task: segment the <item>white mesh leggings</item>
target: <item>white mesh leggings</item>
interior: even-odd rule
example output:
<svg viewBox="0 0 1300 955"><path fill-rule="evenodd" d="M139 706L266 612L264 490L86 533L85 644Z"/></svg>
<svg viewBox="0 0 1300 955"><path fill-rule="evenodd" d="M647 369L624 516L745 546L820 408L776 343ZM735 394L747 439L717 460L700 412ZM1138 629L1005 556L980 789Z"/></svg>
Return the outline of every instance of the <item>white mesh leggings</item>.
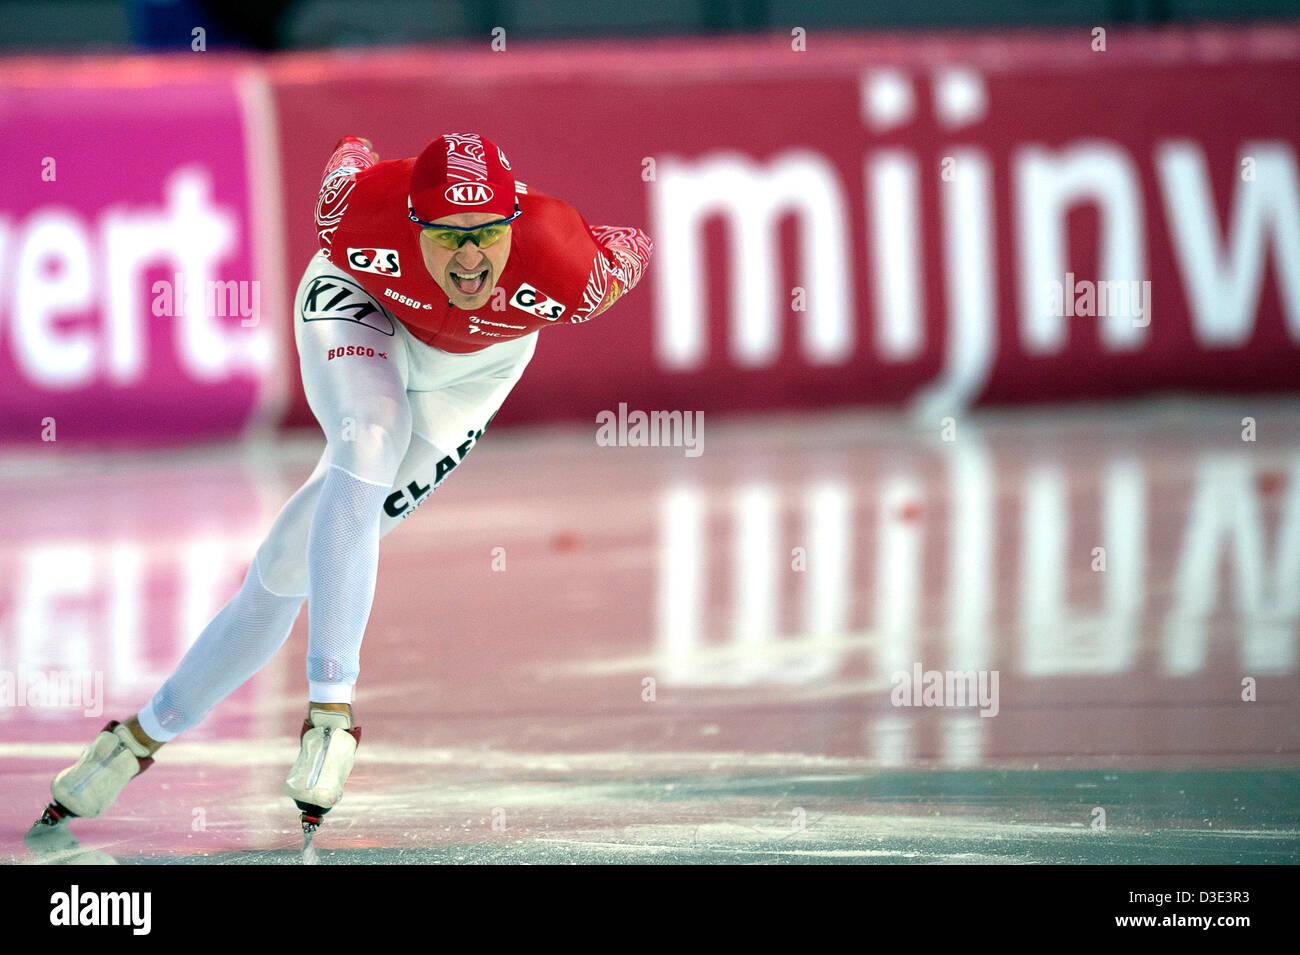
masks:
<svg viewBox="0 0 1300 955"><path fill-rule="evenodd" d="M466 355L449 355L419 343L351 279L317 256L302 278L295 303L295 328L305 393L327 439L327 449L312 474L284 506L258 551L240 589L200 634L175 671L140 714L141 727L153 740L166 741L200 722L211 708L264 666L286 640L305 598L309 601L307 674L311 701L350 702L359 671L359 651L374 597L379 539L409 515L467 454L532 357L536 335Z"/></svg>
<svg viewBox="0 0 1300 955"><path fill-rule="evenodd" d="M411 441L412 418L403 380L405 348L400 339L350 321L311 321L298 335L305 394L327 437L326 455L309 480L286 504L261 547L241 589L206 628L139 719L146 734L163 742L199 722L209 709L264 665L288 637L305 593L309 603L307 674L312 702L350 702L359 670L360 647L374 596L382 508ZM330 356L347 344L362 346L362 354L350 353L340 361ZM375 357L374 344L379 344L386 357Z"/></svg>
<svg viewBox="0 0 1300 955"><path fill-rule="evenodd" d="M141 727L153 740L166 741L199 723L213 707L263 667L286 642L309 589L309 544L315 516L330 474L344 474L330 465L328 449L313 473L283 507L272 528L258 550L241 587L201 633L176 670L140 714ZM438 462L448 456L416 434L385 502L372 509L382 539L429 496L412 497L408 485L431 490L435 482ZM344 696L332 687L344 686L349 692L358 675L360 632L354 633L356 644L331 654L345 634L338 626L326 627L319 643L313 630L315 617L309 609L308 679L313 682L332 683L323 677L336 671L339 678L327 691L314 687L309 694L314 702L329 702L329 695ZM321 536L327 539L349 520L366 525L367 521L348 514L338 521L327 520ZM368 609L373 598L373 580L363 598ZM338 600L343 591L335 590L333 599ZM328 588L322 598L329 605Z"/></svg>
<svg viewBox="0 0 1300 955"><path fill-rule="evenodd" d="M279 596L268 591L261 581L258 565L254 559L240 589L207 626L185 656L175 673L165 682L139 716L142 729L154 740L166 741L199 722L211 707L235 690L250 676L267 663L287 638L303 601L303 596Z"/></svg>
<svg viewBox="0 0 1300 955"><path fill-rule="evenodd" d="M309 646L306 660L310 699L314 702L350 703L360 666L359 658L361 639L371 611L377 575L380 519L382 503L389 492L391 478L381 483L368 482L336 465L331 466L325 479L308 538L309 610Z"/></svg>

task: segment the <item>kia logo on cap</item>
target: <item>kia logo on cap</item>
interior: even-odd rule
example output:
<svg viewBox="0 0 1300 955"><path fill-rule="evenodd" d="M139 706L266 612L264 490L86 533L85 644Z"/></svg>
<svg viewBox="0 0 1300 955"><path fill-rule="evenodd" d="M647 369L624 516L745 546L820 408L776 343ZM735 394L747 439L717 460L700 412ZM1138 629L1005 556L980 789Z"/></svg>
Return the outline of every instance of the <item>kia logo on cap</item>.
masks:
<svg viewBox="0 0 1300 955"><path fill-rule="evenodd" d="M493 191L490 185L482 183L458 184L450 186L446 189L444 195L446 200L453 203L464 205L477 205L489 202L493 199Z"/></svg>

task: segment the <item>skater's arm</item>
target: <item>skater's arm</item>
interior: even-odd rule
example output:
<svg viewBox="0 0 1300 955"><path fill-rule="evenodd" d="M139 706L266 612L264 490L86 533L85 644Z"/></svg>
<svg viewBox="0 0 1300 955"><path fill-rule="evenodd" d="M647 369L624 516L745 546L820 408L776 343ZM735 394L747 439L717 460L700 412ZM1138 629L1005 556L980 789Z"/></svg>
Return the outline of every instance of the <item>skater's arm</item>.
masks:
<svg viewBox="0 0 1300 955"><path fill-rule="evenodd" d="M654 245L644 232L633 227L621 227L597 225L591 227L591 234L613 259L611 268L624 284L624 293L635 287L648 264Z"/></svg>
<svg viewBox="0 0 1300 955"><path fill-rule="evenodd" d="M337 143L324 172L316 208L316 223L320 247L328 253L332 246L332 238L347 208L347 201L358 173L378 162L380 157L367 139L351 136L346 136Z"/></svg>
<svg viewBox="0 0 1300 955"><path fill-rule="evenodd" d="M346 135L337 143L326 167L322 182L322 190L334 178L354 174L378 162L380 157L368 139Z"/></svg>
<svg viewBox="0 0 1300 955"><path fill-rule="evenodd" d="M636 228L598 225L586 227L595 244L597 251L584 296L583 305L573 317L574 322L587 321L609 308L620 296L636 286L648 265L654 245L648 235Z"/></svg>

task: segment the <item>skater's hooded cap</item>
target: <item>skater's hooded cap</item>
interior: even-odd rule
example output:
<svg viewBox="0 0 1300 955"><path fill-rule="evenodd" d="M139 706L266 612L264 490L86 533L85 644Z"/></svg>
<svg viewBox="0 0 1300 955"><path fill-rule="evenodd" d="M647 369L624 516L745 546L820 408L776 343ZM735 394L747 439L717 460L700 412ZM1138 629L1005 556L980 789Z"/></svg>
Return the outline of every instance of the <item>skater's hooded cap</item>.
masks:
<svg viewBox="0 0 1300 955"><path fill-rule="evenodd" d="M476 133L449 133L437 138L422 151L414 164L408 201L414 216L429 223L446 216L470 212L486 212L506 219L516 211L516 182L505 154L496 144Z"/></svg>

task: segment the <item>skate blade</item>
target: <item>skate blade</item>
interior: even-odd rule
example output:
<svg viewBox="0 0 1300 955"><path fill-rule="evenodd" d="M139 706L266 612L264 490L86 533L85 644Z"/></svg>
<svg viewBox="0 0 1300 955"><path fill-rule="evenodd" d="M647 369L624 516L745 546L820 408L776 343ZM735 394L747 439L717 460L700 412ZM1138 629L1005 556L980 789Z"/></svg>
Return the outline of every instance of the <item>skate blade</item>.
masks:
<svg viewBox="0 0 1300 955"><path fill-rule="evenodd" d="M319 864L319 859L317 850L313 844L313 840L314 830L313 831L304 833L304 844L302 852L302 864L307 865L315 865Z"/></svg>
<svg viewBox="0 0 1300 955"><path fill-rule="evenodd" d="M325 808L294 800L301 813L300 817L304 840L302 859L303 865L314 865L319 863L318 855L313 843L314 834L318 831L324 815L330 810Z"/></svg>

